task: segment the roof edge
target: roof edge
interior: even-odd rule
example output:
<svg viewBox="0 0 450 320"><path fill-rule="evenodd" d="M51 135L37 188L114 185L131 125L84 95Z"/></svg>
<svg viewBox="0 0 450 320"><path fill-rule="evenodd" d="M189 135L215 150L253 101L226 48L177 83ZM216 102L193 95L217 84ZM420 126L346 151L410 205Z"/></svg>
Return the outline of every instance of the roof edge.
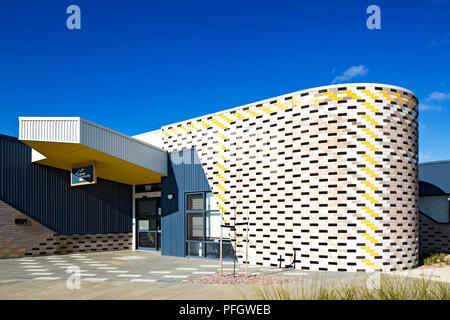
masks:
<svg viewBox="0 0 450 320"><path fill-rule="evenodd" d="M421 165L428 165L437 164L450 163L450 159L448 160L442 160L430 161L417 164L420 166Z"/></svg>
<svg viewBox="0 0 450 320"><path fill-rule="evenodd" d="M258 104L265 103L274 100L285 98L294 95L300 94L326 89L330 89L337 88L345 86L381 86L390 88L406 92L414 96L418 102L417 95L413 92L403 87L393 85L378 83L343 83L341 84L337 84L315 87L294 92L281 95L280 96L272 97L254 102L239 106L225 109L220 111L184 120L162 126L161 129L171 126L175 126L179 124L183 123L187 121L194 121L205 117L206 116L212 116L220 114L225 112L229 112Z"/></svg>
<svg viewBox="0 0 450 320"><path fill-rule="evenodd" d="M34 117L33 117L22 116L18 117L19 121L24 120L74 120L79 121L81 127L81 122L83 122L112 133L122 137L146 146L162 152L167 152L167 151L161 148L143 141L135 138L135 137L127 135L118 131L109 128L98 124L80 117L38 117L34 116Z"/></svg>

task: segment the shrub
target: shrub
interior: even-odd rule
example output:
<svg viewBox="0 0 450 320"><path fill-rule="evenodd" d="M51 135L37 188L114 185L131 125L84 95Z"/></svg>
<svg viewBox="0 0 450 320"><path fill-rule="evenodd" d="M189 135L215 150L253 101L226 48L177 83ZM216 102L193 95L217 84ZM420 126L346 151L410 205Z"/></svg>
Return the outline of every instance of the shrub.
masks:
<svg viewBox="0 0 450 320"><path fill-rule="evenodd" d="M434 253L436 254L431 254L431 255L425 258L424 257L423 264L426 265L430 265L438 263L449 264L448 259L447 260L445 259L446 255L446 253Z"/></svg>

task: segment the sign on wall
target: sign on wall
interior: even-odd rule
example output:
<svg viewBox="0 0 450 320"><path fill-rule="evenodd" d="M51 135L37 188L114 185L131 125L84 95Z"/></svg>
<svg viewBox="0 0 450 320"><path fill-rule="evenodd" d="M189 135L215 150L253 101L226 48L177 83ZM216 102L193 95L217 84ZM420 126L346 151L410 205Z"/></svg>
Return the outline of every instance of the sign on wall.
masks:
<svg viewBox="0 0 450 320"><path fill-rule="evenodd" d="M95 163L90 163L92 164L82 166L78 166L71 169L71 186L77 186L97 183L97 179L96 172Z"/></svg>

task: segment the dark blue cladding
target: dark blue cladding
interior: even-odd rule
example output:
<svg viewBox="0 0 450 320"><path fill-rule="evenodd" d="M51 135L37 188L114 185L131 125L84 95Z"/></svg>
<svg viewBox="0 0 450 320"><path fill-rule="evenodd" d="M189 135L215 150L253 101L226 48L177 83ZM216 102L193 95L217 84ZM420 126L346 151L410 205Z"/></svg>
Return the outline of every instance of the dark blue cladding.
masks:
<svg viewBox="0 0 450 320"><path fill-rule="evenodd" d="M210 187L202 166L199 160L196 150L192 149L169 153L168 160L168 176L162 179L162 199L161 197L162 213L161 225L162 231L162 244L161 253L165 255L185 257L185 215L184 211L185 203L185 193L190 192L211 191ZM175 195L172 200L168 200L167 194Z"/></svg>
<svg viewBox="0 0 450 320"><path fill-rule="evenodd" d="M98 179L98 184L75 187L70 187L70 175L68 171L31 163L31 148L20 141L16 138L0 135L0 199L58 234L122 233L132 232L132 186L106 180Z"/></svg>

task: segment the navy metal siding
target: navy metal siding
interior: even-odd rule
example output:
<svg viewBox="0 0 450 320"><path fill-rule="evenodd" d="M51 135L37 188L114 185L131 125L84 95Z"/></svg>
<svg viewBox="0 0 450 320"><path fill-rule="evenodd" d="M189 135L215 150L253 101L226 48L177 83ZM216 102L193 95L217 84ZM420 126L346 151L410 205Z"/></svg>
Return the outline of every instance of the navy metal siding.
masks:
<svg viewBox="0 0 450 320"><path fill-rule="evenodd" d="M419 195L420 197L425 196L444 195L446 194L443 190L433 184L427 182L421 181L419 181Z"/></svg>
<svg viewBox="0 0 450 320"><path fill-rule="evenodd" d="M31 163L31 148L27 146L15 138L6 136L0 134L0 199L57 233L62 234L113 233L132 232L132 186L101 179L98 179L98 184L75 187L70 186L69 172L64 170Z"/></svg>
<svg viewBox="0 0 450 320"><path fill-rule="evenodd" d="M438 161L436 162L431 162L427 163L419 164L418 168L418 172L419 180L430 183L434 185L442 190L446 193L450 193L450 161Z"/></svg>
<svg viewBox="0 0 450 320"><path fill-rule="evenodd" d="M185 215L184 211L185 203L185 193L189 192L206 191L211 190L198 156L196 150L191 149L177 152L173 152L169 154L168 163L168 176L162 179L162 197L161 201L162 209L162 217L161 224L162 232L161 251L162 255L178 256L185 257ZM173 161L174 156L178 159L185 159L189 160L181 164L177 161ZM171 201L166 198L169 192L175 196Z"/></svg>

